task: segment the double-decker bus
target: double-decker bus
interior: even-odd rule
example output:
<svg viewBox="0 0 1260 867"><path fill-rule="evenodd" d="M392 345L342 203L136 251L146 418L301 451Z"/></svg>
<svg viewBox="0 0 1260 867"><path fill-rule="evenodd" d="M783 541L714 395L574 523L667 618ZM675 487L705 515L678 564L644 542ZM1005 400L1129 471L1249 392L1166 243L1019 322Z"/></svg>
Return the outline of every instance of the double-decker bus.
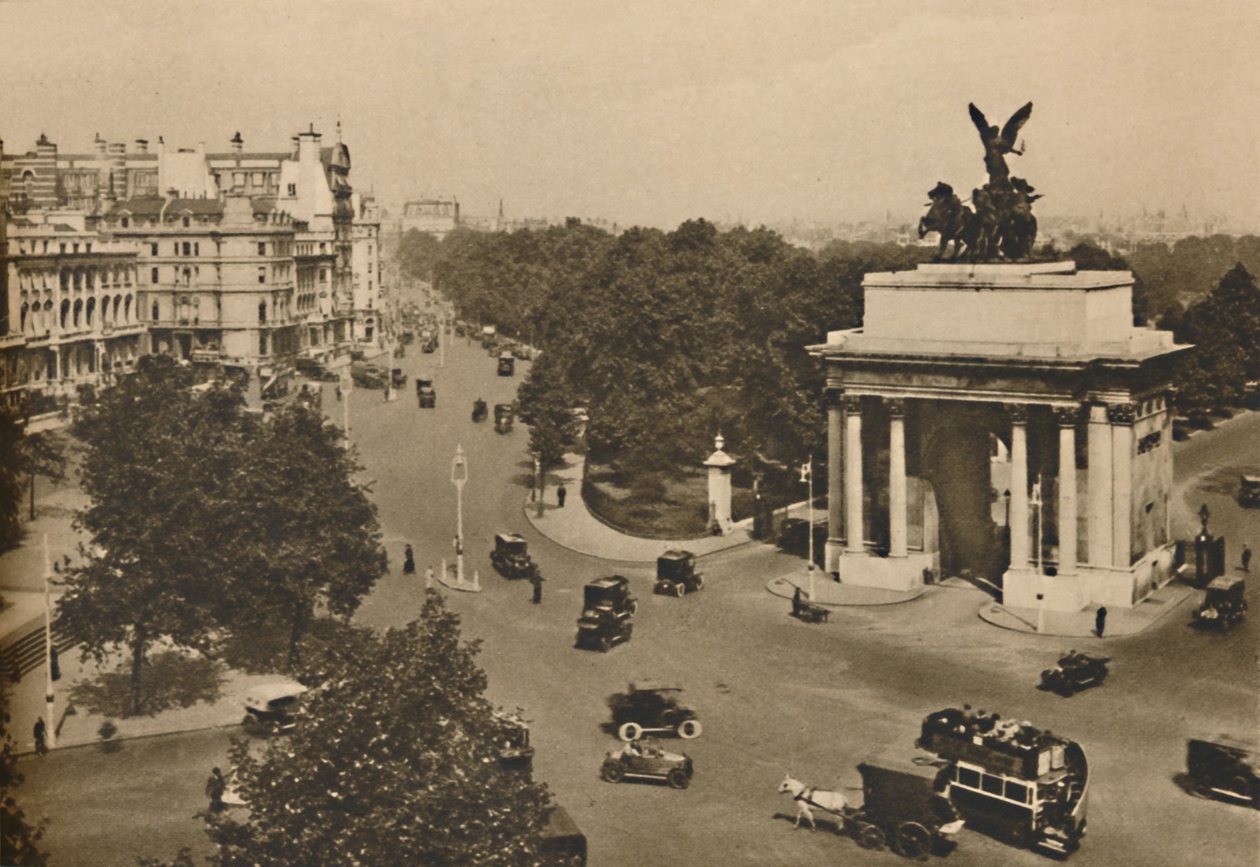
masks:
<svg viewBox="0 0 1260 867"><path fill-rule="evenodd" d="M1077 849L1085 832L1089 766L1083 749L1076 743L1030 725L964 709L948 708L925 717L917 745L948 761L942 775L947 796L970 826L1007 842L1064 857Z"/></svg>

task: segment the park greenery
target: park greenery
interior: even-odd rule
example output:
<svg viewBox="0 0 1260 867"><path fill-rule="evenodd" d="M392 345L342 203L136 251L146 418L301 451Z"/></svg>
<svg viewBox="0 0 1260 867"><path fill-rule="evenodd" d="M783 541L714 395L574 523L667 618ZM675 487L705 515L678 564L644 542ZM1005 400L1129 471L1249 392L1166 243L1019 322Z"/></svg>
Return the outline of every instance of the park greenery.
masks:
<svg viewBox="0 0 1260 867"><path fill-rule="evenodd" d="M17 792L25 779L17 768L16 749L9 731L10 718L7 709L7 695L0 692L0 864L27 867L43 867L47 862L47 854L39 846L46 827L46 820L33 822L18 803Z"/></svg>
<svg viewBox="0 0 1260 867"><path fill-rule="evenodd" d="M791 245L767 228L719 230L704 220L687 221L670 232L635 227L617 236L570 218L564 226L495 233L455 231L441 241L414 231L403 237L399 255L405 274L430 282L454 302L462 319L486 323L544 350L520 391L522 416L531 422L531 448L551 466L563 455L569 407L587 407L589 461L606 468L631 491L660 496L663 478L695 465L718 430L741 460L737 483L759 477L772 500L775 481L790 489L789 471L809 454L825 455L822 370L805 346L823 342L828 331L859 326L862 318L861 280L866 272L908 269L931 254L915 246L834 241L815 253ZM1260 265L1260 238L1213 236L1138 247L1127 260L1084 242L1063 255L1047 249L1043 255L1075 259L1081 269L1125 269L1135 273L1134 323L1161 325L1197 347L1177 360L1175 408L1184 413L1239 402L1260 361L1252 330L1260 309L1251 275Z"/></svg>
<svg viewBox="0 0 1260 867"><path fill-rule="evenodd" d="M28 508L28 520L35 521L35 491L36 477L41 475L58 482L65 478L65 441L53 432L27 432L25 420L11 411L0 410L0 552L13 548L21 541L23 532L21 520L23 495L27 494Z"/></svg>
<svg viewBox="0 0 1260 867"><path fill-rule="evenodd" d="M891 245L835 242L817 254L788 245L779 235L766 229L721 231L704 220L687 221L671 232L636 227L616 236L571 219L563 226L506 233L453 232L438 244L415 233L404 237L400 259L411 276L429 279L455 303L463 319L495 323L499 330L545 349L520 391L522 415L534 425L531 444L549 463L560 457L569 407L589 409L588 445L590 461L611 466L627 479L643 481L704 457L718 431L753 472L799 464L807 453L823 454L822 371L804 347L824 341L827 330L855 326L861 321L861 278L866 271L910 268L927 255L922 250Z"/></svg>
<svg viewBox="0 0 1260 867"><path fill-rule="evenodd" d="M548 792L526 772L505 767L498 754L503 745L503 723L484 696L486 677L474 660L478 645L461 642L457 616L446 609L439 592L429 591L420 617L407 626L380 634L351 626L339 626L336 637L304 662L301 679L316 685L305 701L300 726L287 738L271 741L261 753L242 740L235 743L231 754L239 791L248 806L248 815L210 814L209 832L219 851L213 861L222 867L323 864L527 865L539 863L539 836L548 806Z"/></svg>
<svg viewBox="0 0 1260 867"><path fill-rule="evenodd" d="M338 432L310 407L299 402L264 417L246 411L240 391L220 386L193 389L190 371L164 355L141 358L137 372L108 389L84 409L73 430L84 446L80 478L91 503L76 518L90 538L78 561L68 565L58 609L61 626L82 641L84 655L100 660L119 646L130 656L130 695L125 714L145 712L142 682L147 655L160 644L211 653L231 635L281 627L289 637L289 664L296 664L299 642L319 605L335 614L350 615L386 568L374 508L350 477L357 467L338 445Z"/></svg>

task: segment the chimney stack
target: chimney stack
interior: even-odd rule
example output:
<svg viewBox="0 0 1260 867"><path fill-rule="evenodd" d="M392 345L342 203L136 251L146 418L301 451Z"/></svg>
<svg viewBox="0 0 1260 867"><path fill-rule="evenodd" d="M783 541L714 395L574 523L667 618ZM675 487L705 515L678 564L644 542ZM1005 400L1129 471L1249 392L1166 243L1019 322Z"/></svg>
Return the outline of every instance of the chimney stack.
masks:
<svg viewBox="0 0 1260 867"><path fill-rule="evenodd" d="M232 150L232 151L238 153L242 152L243 148L243 139L240 132L238 130L230 141Z"/></svg>
<svg viewBox="0 0 1260 867"><path fill-rule="evenodd" d="M135 142L136 148L135 152L138 154L148 154L148 145L149 143L147 139L136 139Z"/></svg>

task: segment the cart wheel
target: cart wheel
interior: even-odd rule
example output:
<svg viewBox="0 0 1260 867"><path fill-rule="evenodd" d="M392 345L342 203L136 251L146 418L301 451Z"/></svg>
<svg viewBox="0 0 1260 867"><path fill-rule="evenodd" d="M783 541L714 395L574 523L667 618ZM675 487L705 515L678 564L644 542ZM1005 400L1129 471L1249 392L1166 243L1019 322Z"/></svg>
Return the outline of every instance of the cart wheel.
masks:
<svg viewBox="0 0 1260 867"><path fill-rule="evenodd" d="M606 762L601 769L601 775L604 780L608 782L615 783L619 782L623 776L623 771L620 765L614 762Z"/></svg>
<svg viewBox="0 0 1260 867"><path fill-rule="evenodd" d="M694 584L697 591L703 587L703 579L701 575L698 574L694 576Z"/></svg>
<svg viewBox="0 0 1260 867"><path fill-rule="evenodd" d="M909 858L926 859L930 851L931 843L931 833L921 824L914 822L905 822L898 827L896 837L898 849L901 855Z"/></svg>
<svg viewBox="0 0 1260 867"><path fill-rule="evenodd" d="M600 651L606 653L611 649L611 642L609 638L604 637L600 639L599 646Z"/></svg>
<svg viewBox="0 0 1260 867"><path fill-rule="evenodd" d="M627 607L627 610L631 616L635 615L638 609L637 600L631 602Z"/></svg>
<svg viewBox="0 0 1260 867"><path fill-rule="evenodd" d="M699 736L702 732L702 726L699 720L695 719L688 719L680 723L677 727L677 732L679 736L685 739L691 739Z"/></svg>
<svg viewBox="0 0 1260 867"><path fill-rule="evenodd" d="M886 844L886 836L884 832L880 827L872 825L866 825L861 830L858 837L858 844L863 848L875 850L882 850Z"/></svg>
<svg viewBox="0 0 1260 867"><path fill-rule="evenodd" d="M688 774L681 768L673 768L668 772L666 780L669 786L676 789L685 789L689 786L690 778Z"/></svg>
<svg viewBox="0 0 1260 867"><path fill-rule="evenodd" d="M673 586L673 590L676 596L681 598L685 594L686 590L684 583L675 583Z"/></svg>
<svg viewBox="0 0 1260 867"><path fill-rule="evenodd" d="M621 740L625 742L631 742L639 739L642 735L642 728L636 723L632 722L628 722L621 725L618 731L618 735Z"/></svg>

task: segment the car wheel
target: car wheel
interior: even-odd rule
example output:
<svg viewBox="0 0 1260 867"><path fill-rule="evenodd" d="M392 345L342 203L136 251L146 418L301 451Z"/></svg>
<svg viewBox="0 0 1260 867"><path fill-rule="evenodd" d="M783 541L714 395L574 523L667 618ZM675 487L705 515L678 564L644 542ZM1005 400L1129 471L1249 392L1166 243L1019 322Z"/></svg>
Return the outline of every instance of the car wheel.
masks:
<svg viewBox="0 0 1260 867"><path fill-rule="evenodd" d="M882 850L886 844L886 836L883 830L877 826L871 825L867 825L861 829L858 839L858 844L863 848L874 850Z"/></svg>
<svg viewBox="0 0 1260 867"><path fill-rule="evenodd" d="M703 578L699 575L694 576L694 586L697 591L703 588Z"/></svg>
<svg viewBox="0 0 1260 867"><path fill-rule="evenodd" d="M677 727L677 731L679 736L685 739L691 739L699 736L702 732L702 726L699 720L695 719L688 719L680 723Z"/></svg>
<svg viewBox="0 0 1260 867"><path fill-rule="evenodd" d="M637 600L633 601L628 605L627 610L631 616L636 615L638 607L637 604Z"/></svg>
<svg viewBox="0 0 1260 867"><path fill-rule="evenodd" d="M611 783L618 783L623 777L623 771L620 765L615 762L610 761L605 763L601 769L601 775L604 780Z"/></svg>
<svg viewBox="0 0 1260 867"><path fill-rule="evenodd" d="M677 583L673 585L673 589L676 596L680 598L685 594L686 590L685 585L681 583Z"/></svg>
<svg viewBox="0 0 1260 867"><path fill-rule="evenodd" d="M668 772L666 780L669 786L676 789L685 789L689 786L690 778L686 771L681 768L673 768Z"/></svg>
<svg viewBox="0 0 1260 867"><path fill-rule="evenodd" d="M618 735L621 740L625 742L631 742L639 739L642 735L642 728L636 723L632 722L628 722L621 725L618 731Z"/></svg>
<svg viewBox="0 0 1260 867"><path fill-rule="evenodd" d="M606 653L611 649L611 643L610 638L604 637L600 639L599 646L600 651Z"/></svg>

